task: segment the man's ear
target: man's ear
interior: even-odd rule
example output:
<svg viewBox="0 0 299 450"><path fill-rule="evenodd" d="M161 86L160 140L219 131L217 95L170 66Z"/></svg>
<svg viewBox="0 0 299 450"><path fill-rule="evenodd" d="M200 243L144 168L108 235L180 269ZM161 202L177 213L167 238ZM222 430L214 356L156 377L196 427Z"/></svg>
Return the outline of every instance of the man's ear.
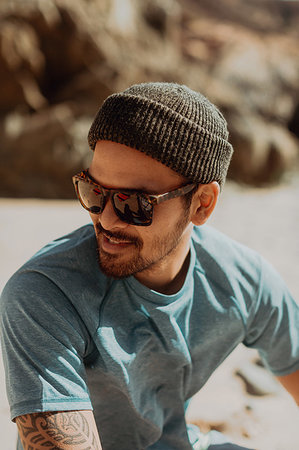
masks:
<svg viewBox="0 0 299 450"><path fill-rule="evenodd" d="M215 181L208 184L204 184L200 185L194 195L192 200L191 211L191 220L195 226L201 225L205 223L212 213L216 205L220 191L219 183Z"/></svg>

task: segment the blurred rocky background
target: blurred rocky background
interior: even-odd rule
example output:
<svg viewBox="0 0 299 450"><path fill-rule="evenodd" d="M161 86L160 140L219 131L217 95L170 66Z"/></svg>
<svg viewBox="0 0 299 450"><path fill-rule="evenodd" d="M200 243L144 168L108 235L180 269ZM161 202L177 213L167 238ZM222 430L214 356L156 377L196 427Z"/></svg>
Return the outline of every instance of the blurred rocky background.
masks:
<svg viewBox="0 0 299 450"><path fill-rule="evenodd" d="M267 0L0 0L0 197L74 198L71 176L89 163L91 155L86 138L90 124L99 106L108 95L136 82L151 81L177 81L202 92L218 105L228 119L231 141L235 150L229 174L230 179L248 185L243 189L236 183L228 183L211 223L230 236L255 249L272 262L286 280L295 297L299 298L298 275L299 163L299 1ZM243 346L239 346L193 399L188 412L188 420L201 426L203 431L214 429L224 432L238 443L260 450L298 450L298 409L290 397L261 365L260 359ZM11 274L35 251L50 240L86 223L88 216L75 202L0 199L0 264L0 291ZM16 429L9 419L9 411L4 389L4 373L0 357L0 448L14 450ZM272 189L266 189L287 179L294 172L291 182Z"/></svg>
<svg viewBox="0 0 299 450"><path fill-rule="evenodd" d="M268 0L14 0L0 0L0 195L14 197L73 198L71 175L88 165L91 156L86 137L92 118L106 96L135 82L164 80L184 83L206 95L219 106L228 120L231 140L235 150L229 177L240 182L255 185L266 185L277 183L298 165L299 145L299 2Z"/></svg>

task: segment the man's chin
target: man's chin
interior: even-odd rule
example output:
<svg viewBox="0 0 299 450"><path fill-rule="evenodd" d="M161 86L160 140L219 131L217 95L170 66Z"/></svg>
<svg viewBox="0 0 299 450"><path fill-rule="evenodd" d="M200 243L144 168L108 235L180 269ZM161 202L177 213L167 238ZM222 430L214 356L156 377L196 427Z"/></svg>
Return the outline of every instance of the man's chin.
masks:
<svg viewBox="0 0 299 450"><path fill-rule="evenodd" d="M135 260L128 261L124 261L124 258L117 255L111 255L106 253L102 251L98 251L98 262L102 273L109 277L117 279L121 279L126 278L138 272L138 265Z"/></svg>

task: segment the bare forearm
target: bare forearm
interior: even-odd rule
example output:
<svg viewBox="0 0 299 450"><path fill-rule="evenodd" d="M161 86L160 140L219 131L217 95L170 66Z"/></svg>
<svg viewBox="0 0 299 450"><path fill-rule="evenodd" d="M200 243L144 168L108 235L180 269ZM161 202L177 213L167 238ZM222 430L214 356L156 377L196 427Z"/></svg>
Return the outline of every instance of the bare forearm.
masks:
<svg viewBox="0 0 299 450"><path fill-rule="evenodd" d="M46 448L50 450L102 450L92 411L64 411L62 412L52 412L29 414L17 417L16 421L18 428L19 434L24 450L43 450Z"/></svg>

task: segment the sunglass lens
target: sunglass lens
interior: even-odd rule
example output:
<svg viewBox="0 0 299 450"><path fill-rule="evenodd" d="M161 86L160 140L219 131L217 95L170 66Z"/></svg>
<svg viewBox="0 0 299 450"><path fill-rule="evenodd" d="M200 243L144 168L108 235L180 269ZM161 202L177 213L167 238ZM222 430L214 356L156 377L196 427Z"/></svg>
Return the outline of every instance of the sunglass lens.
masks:
<svg viewBox="0 0 299 450"><path fill-rule="evenodd" d="M119 218L123 221L130 224L139 225L150 225L152 221L152 205L147 197L136 193L132 194L124 192L120 192L113 195L113 204L116 212Z"/></svg>
<svg viewBox="0 0 299 450"><path fill-rule="evenodd" d="M80 199L86 209L95 214L99 214L102 212L103 208L104 197L103 194L99 188L85 181L79 180L77 186Z"/></svg>

